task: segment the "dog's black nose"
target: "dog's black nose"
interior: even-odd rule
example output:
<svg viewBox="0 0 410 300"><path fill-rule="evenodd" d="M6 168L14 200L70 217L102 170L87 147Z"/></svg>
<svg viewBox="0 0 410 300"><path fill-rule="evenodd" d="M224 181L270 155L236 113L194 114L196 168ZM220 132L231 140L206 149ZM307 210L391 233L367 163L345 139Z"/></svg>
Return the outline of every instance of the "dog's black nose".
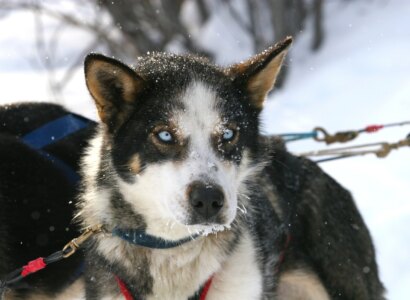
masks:
<svg viewBox="0 0 410 300"><path fill-rule="evenodd" d="M189 201L195 212L204 220L208 220L217 215L219 211L220 211L224 204L224 195L222 190L220 186L213 184L208 184L196 181L190 185L188 189L188 193Z"/></svg>

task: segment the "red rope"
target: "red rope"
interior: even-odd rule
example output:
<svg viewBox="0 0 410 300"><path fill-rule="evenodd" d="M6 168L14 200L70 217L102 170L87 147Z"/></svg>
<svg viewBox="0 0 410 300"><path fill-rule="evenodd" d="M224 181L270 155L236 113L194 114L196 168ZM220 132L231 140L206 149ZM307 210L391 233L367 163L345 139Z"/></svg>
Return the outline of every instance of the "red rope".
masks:
<svg viewBox="0 0 410 300"><path fill-rule="evenodd" d="M34 273L46 267L46 263L45 263L43 258L38 258L30 262L22 268L21 276L25 277L30 274L33 273Z"/></svg>

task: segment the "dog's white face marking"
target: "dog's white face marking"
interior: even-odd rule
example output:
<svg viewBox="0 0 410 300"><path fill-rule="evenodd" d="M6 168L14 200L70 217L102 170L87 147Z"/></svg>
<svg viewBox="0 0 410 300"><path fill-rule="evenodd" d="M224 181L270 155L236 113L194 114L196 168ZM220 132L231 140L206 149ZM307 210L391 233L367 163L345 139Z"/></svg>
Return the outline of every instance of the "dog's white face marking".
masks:
<svg viewBox="0 0 410 300"><path fill-rule="evenodd" d="M225 202L223 214L226 220L226 224L230 224L235 216L237 202L237 198L235 182L237 175L237 169L233 163L224 162L218 157L214 148L211 144L211 139L213 135L223 135L223 118L217 110L217 94L200 82L194 82L187 90L182 99L185 109L174 116L174 120L184 137L189 137L190 141L188 152L188 159L178 168L186 174L184 181L189 183L200 179L210 180L214 183L222 187L225 197ZM178 203L179 207L184 204Z"/></svg>
<svg viewBox="0 0 410 300"><path fill-rule="evenodd" d="M124 197L145 220L147 225L147 232L154 235L168 239L177 239L200 232L205 233L220 230L229 225L235 219L238 203L238 191L242 182L249 163L248 159L244 158L239 166L218 156L217 150L210 139L217 134L224 136L224 119L217 107L217 103L222 100L217 98L217 93L200 82L193 82L186 90L180 99L184 107L171 113L170 121L176 126L177 134L184 139L188 139L187 157L181 161L170 161L148 164L141 173L136 176L135 183L127 183L118 177L118 183ZM226 200L220 212L224 224L186 225L189 221L191 208L187 196L187 188L194 181L211 182L221 187Z"/></svg>
<svg viewBox="0 0 410 300"><path fill-rule="evenodd" d="M185 107L183 110L178 112L174 118L178 126L181 130L184 136L189 136L195 145L196 146L194 150L199 150L206 151L209 145L207 142L211 134L215 131L217 126L221 124L221 117L216 107L217 103L217 94L202 83L198 82L193 82L185 92L181 99Z"/></svg>

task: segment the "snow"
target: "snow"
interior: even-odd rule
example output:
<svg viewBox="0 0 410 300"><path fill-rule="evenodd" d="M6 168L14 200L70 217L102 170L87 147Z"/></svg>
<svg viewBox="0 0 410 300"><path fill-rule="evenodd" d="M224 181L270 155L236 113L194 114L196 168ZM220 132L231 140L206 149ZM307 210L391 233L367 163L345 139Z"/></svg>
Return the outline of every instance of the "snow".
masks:
<svg viewBox="0 0 410 300"><path fill-rule="evenodd" d="M291 63L285 88L277 91L271 96L263 113L264 133L302 132L309 131L320 124L330 132L361 128L370 124L410 120L410 61L408 57L410 49L410 2L402 0L383 0L363 1L325 1L325 18L326 30L325 43L318 53L310 53L310 37L308 29L298 37L291 51ZM397 151L393 151L384 159L369 156L324 163L320 165L337 180L352 192L374 239L382 279L388 290L388 299L408 300L407 291L410 281L410 222L410 194L409 147ZM0 39L0 60L1 104L24 100L57 101L65 104L68 108L96 120L96 112L85 87L82 68L78 68L61 96L56 100L49 91L48 76L36 57L32 14L25 12L14 12L0 19L1 32ZM201 44L218 53L216 58L219 63L226 64L242 60L251 55L253 50L246 33L234 23L225 8L218 6L218 11L205 26L194 30L200 37ZM72 60L92 38L89 34L67 27L58 48L60 52L56 74L62 76ZM378 134L365 134L350 145L379 141L395 142L403 138L410 132L409 127L383 129ZM296 153L326 147L312 141L288 143L290 150ZM45 24L52 28L55 24L50 20ZM195 24L195 20L187 19L183 22Z"/></svg>

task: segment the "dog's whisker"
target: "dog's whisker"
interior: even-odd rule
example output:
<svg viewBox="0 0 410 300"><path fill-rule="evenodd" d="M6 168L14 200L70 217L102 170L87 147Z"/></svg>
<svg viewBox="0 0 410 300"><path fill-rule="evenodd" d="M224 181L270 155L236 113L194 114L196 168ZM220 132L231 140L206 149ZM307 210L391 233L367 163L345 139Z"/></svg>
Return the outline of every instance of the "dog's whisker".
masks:
<svg viewBox="0 0 410 300"><path fill-rule="evenodd" d="M238 192L238 195L247 199L248 200L250 200L251 199L249 195L245 193L242 193Z"/></svg>
<svg viewBox="0 0 410 300"><path fill-rule="evenodd" d="M245 206L241 203L240 202L237 206L237 211L238 209L241 213L246 214L247 214L247 210Z"/></svg>
<svg viewBox="0 0 410 300"><path fill-rule="evenodd" d="M192 234L191 229L188 225L187 228L187 230L191 238L193 236L193 232Z"/></svg>

